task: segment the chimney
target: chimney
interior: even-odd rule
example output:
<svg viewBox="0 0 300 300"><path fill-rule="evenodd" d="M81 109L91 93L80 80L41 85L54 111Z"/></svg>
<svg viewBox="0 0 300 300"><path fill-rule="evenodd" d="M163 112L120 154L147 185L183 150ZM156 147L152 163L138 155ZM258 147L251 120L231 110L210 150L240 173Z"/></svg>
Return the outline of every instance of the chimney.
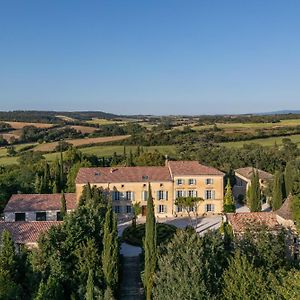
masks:
<svg viewBox="0 0 300 300"><path fill-rule="evenodd" d="M168 155L165 155L165 165L167 168L168 164Z"/></svg>

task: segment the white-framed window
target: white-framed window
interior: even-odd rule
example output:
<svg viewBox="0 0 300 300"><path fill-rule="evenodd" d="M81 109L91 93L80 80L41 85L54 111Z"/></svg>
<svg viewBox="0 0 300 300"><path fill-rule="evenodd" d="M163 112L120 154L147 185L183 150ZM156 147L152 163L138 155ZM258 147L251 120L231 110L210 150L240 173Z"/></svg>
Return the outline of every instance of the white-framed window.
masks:
<svg viewBox="0 0 300 300"><path fill-rule="evenodd" d="M183 197L185 196L185 194L183 190L176 190L176 198Z"/></svg>
<svg viewBox="0 0 300 300"><path fill-rule="evenodd" d="M206 185L212 185L214 182L213 178L206 178L205 181Z"/></svg>
<svg viewBox="0 0 300 300"><path fill-rule="evenodd" d="M117 206L113 206L114 212L117 213L121 213L121 208L118 204Z"/></svg>
<svg viewBox="0 0 300 300"><path fill-rule="evenodd" d="M176 210L178 213L183 211L183 209L181 205L177 205L179 206L176 206Z"/></svg>
<svg viewBox="0 0 300 300"><path fill-rule="evenodd" d="M196 179L189 179L188 182L189 185L196 185Z"/></svg>
<svg viewBox="0 0 300 300"><path fill-rule="evenodd" d="M176 183L178 184L176 185L183 185L184 184L184 180L182 179L177 179Z"/></svg>
<svg viewBox="0 0 300 300"><path fill-rule="evenodd" d="M215 210L215 205L213 204L206 204L205 207L205 211L208 212L214 212Z"/></svg>
<svg viewBox="0 0 300 300"><path fill-rule="evenodd" d="M189 207L187 210L190 212L195 212L196 210L196 206L192 206L194 207Z"/></svg>
<svg viewBox="0 0 300 300"><path fill-rule="evenodd" d="M188 197L197 197L197 190L188 190Z"/></svg>
<svg viewBox="0 0 300 300"><path fill-rule="evenodd" d="M160 213L166 213L167 211L167 206L165 205L158 205L157 208L157 212Z"/></svg>
<svg viewBox="0 0 300 300"><path fill-rule="evenodd" d="M131 205L127 205L126 208L126 213L128 213L128 214L132 212L132 206Z"/></svg>
<svg viewBox="0 0 300 300"><path fill-rule="evenodd" d="M147 201L148 199L148 191L142 191L142 193L141 197L143 201Z"/></svg>
<svg viewBox="0 0 300 300"><path fill-rule="evenodd" d="M119 191L113 191L112 194L112 200L116 201L120 200L121 196Z"/></svg>
<svg viewBox="0 0 300 300"><path fill-rule="evenodd" d="M215 199L215 191L213 190L205 190L205 193L204 198L207 199Z"/></svg>
<svg viewBox="0 0 300 300"><path fill-rule="evenodd" d="M134 200L134 192L128 191L126 191L125 200L132 201L130 200Z"/></svg>
<svg viewBox="0 0 300 300"><path fill-rule="evenodd" d="M155 199L160 200L168 200L168 191L159 190L158 192L157 190L157 198Z"/></svg>

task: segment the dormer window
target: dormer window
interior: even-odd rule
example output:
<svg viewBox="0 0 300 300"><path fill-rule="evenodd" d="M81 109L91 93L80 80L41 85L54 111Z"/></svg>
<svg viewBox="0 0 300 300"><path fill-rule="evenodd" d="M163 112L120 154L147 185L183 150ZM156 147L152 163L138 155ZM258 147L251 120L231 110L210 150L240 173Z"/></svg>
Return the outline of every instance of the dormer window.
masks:
<svg viewBox="0 0 300 300"><path fill-rule="evenodd" d="M100 172L95 172L95 176L100 176Z"/></svg>
<svg viewBox="0 0 300 300"><path fill-rule="evenodd" d="M149 178L149 176L145 175L143 175L142 178L144 180L148 180Z"/></svg>

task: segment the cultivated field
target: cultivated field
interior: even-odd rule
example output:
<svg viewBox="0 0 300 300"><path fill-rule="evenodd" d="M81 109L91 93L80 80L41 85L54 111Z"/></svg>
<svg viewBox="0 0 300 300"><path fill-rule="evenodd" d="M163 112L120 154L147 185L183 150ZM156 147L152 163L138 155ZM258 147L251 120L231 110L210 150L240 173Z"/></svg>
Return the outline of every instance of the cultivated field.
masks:
<svg viewBox="0 0 300 300"><path fill-rule="evenodd" d="M38 128L48 128L53 127L53 124L47 123L37 123L21 122L14 122L6 121L4 122L8 124L14 129L21 129L26 126L34 126Z"/></svg>
<svg viewBox="0 0 300 300"><path fill-rule="evenodd" d="M109 142L120 141L128 138L129 136L130 135L125 135L123 136L118 136L104 137L90 138L76 139L64 140L67 142L71 144L76 147L77 146L92 144L104 143ZM58 147L59 142L50 142L52 143L47 143L41 144L34 148L35 151L49 152L54 150L57 145Z"/></svg>
<svg viewBox="0 0 300 300"><path fill-rule="evenodd" d="M275 137L256 139L247 141L229 142L224 143L220 143L220 145L223 145L227 147L241 148L245 144L249 144L253 143L262 145L263 146L273 146L276 144L275 143L279 146L283 145L282 144L282 140L283 138L287 138L291 139L291 141L297 144L299 148L300 144L300 135L292 135L290 136L285 136Z"/></svg>
<svg viewBox="0 0 300 300"><path fill-rule="evenodd" d="M79 126L75 125L77 126L69 126L72 128L76 130L77 131L79 131L84 134L88 133L89 134L94 132L98 129L97 128L86 126L81 126L77 125Z"/></svg>

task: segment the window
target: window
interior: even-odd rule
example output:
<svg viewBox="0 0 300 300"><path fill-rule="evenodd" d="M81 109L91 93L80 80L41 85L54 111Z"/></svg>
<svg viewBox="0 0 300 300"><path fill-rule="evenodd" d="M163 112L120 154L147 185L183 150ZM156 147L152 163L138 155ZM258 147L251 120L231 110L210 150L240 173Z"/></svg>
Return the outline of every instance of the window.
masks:
<svg viewBox="0 0 300 300"><path fill-rule="evenodd" d="M46 221L46 212L36 212L36 221Z"/></svg>
<svg viewBox="0 0 300 300"><path fill-rule="evenodd" d="M213 190L206 190L205 193L205 199L215 199L215 191Z"/></svg>
<svg viewBox="0 0 300 300"><path fill-rule="evenodd" d="M176 193L176 198L183 197L184 197L184 191L182 190L177 190Z"/></svg>
<svg viewBox="0 0 300 300"><path fill-rule="evenodd" d="M188 190L188 197L197 197L197 191L195 190Z"/></svg>
<svg viewBox="0 0 300 300"><path fill-rule="evenodd" d="M132 212L132 206L127 205L126 208L126 213L128 214Z"/></svg>
<svg viewBox="0 0 300 300"><path fill-rule="evenodd" d="M26 216L25 213L15 213L15 221L25 221Z"/></svg>
<svg viewBox="0 0 300 300"><path fill-rule="evenodd" d="M142 199L143 201L147 201L148 199L148 191L142 191Z"/></svg>
<svg viewBox="0 0 300 300"><path fill-rule="evenodd" d="M184 180L182 179L177 179L176 183L177 181L177 185L181 185L184 184Z"/></svg>
<svg viewBox="0 0 300 300"><path fill-rule="evenodd" d="M188 182L189 185L196 185L196 179L189 179Z"/></svg>
<svg viewBox="0 0 300 300"><path fill-rule="evenodd" d="M206 212L214 212L215 210L214 204L206 204L205 208Z"/></svg>
<svg viewBox="0 0 300 300"><path fill-rule="evenodd" d="M119 206L115 206L113 207L114 209L115 214L116 213L120 213L121 211L121 207Z"/></svg>
<svg viewBox="0 0 300 300"><path fill-rule="evenodd" d="M120 192L116 191L113 191L112 194L112 200L116 201L120 200Z"/></svg>
<svg viewBox="0 0 300 300"><path fill-rule="evenodd" d="M177 206L176 210L178 211L176 212L182 212L183 210L182 206L178 205L180 206Z"/></svg>
<svg viewBox="0 0 300 300"><path fill-rule="evenodd" d="M213 178L207 178L205 181L206 185L210 185L213 184L214 180L213 182Z"/></svg>
<svg viewBox="0 0 300 300"><path fill-rule="evenodd" d="M144 180L146 180L150 178L146 175L143 175L142 178Z"/></svg>
<svg viewBox="0 0 300 300"><path fill-rule="evenodd" d="M134 200L134 193L130 191L126 191L125 198L125 200L132 201L130 200Z"/></svg>
<svg viewBox="0 0 300 300"><path fill-rule="evenodd" d="M157 190L157 200L168 200L168 191L159 190L158 192Z"/></svg>
<svg viewBox="0 0 300 300"><path fill-rule="evenodd" d="M63 221L63 219L61 213L62 212L57 212L56 215L56 220L59 221Z"/></svg>
<svg viewBox="0 0 300 300"><path fill-rule="evenodd" d="M158 213L166 213L167 211L167 206L165 205L158 205L157 209L158 207Z"/></svg>

